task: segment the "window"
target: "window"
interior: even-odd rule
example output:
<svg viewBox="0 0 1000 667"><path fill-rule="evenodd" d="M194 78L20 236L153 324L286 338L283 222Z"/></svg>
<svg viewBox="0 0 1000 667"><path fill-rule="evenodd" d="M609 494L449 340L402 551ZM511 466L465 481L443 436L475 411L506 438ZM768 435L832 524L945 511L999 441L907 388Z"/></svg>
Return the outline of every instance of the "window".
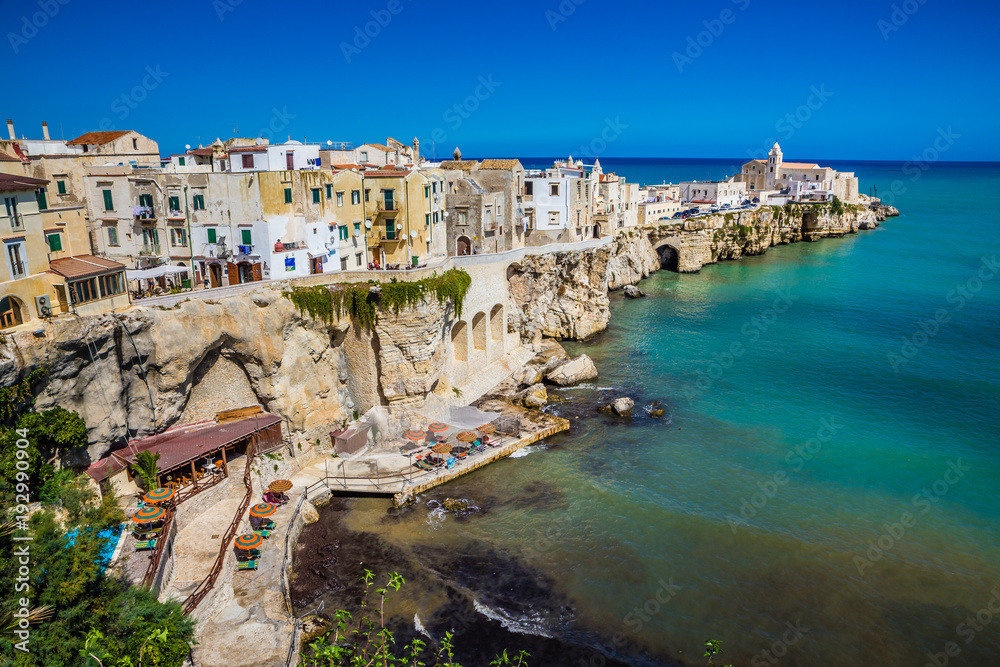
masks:
<svg viewBox="0 0 1000 667"><path fill-rule="evenodd" d="M365 189L364 192L364 200L366 203L369 202L370 198L370 189Z"/></svg>
<svg viewBox="0 0 1000 667"><path fill-rule="evenodd" d="M386 211L390 211L394 210L394 190L389 189L382 190L384 205Z"/></svg>
<svg viewBox="0 0 1000 667"><path fill-rule="evenodd" d="M66 189L66 185L64 180L59 180L56 182L57 188L57 194L61 195L65 195L67 191Z"/></svg>
<svg viewBox="0 0 1000 667"><path fill-rule="evenodd" d="M200 194L193 195L193 210L204 210L205 208L204 195Z"/></svg>
<svg viewBox="0 0 1000 667"><path fill-rule="evenodd" d="M242 245L248 246L253 245L252 238L252 229L248 228L244 228L240 230L241 232L241 239Z"/></svg>
<svg viewBox="0 0 1000 667"><path fill-rule="evenodd" d="M344 192L339 190L336 194L336 198L337 204L338 207L342 207L344 204Z"/></svg>
<svg viewBox="0 0 1000 667"><path fill-rule="evenodd" d="M357 267L361 267L362 265L362 254L360 253L356 253L355 257L356 259L356 263Z"/></svg>
<svg viewBox="0 0 1000 667"><path fill-rule="evenodd" d="M331 200L332 196L332 184L327 184L325 185L326 193L326 198Z"/></svg>
<svg viewBox="0 0 1000 667"><path fill-rule="evenodd" d="M339 226L339 239L343 241L349 239L349 230L347 226Z"/></svg>
<svg viewBox="0 0 1000 667"><path fill-rule="evenodd" d="M431 222L431 216L428 212L428 214L425 214L425 226L429 226Z"/></svg>
<svg viewBox="0 0 1000 667"><path fill-rule="evenodd" d="M62 250L61 234L57 232L55 233L47 234L46 236L50 252L57 252Z"/></svg>
<svg viewBox="0 0 1000 667"><path fill-rule="evenodd" d="M550 196L559 196L559 184L557 183L550 183Z"/></svg>
<svg viewBox="0 0 1000 667"><path fill-rule="evenodd" d="M108 241L108 245L112 247L119 247L119 242L117 228L115 227L108 227L107 230Z"/></svg>
<svg viewBox="0 0 1000 667"><path fill-rule="evenodd" d="M425 199L430 197L430 186L425 186L424 189L424 193Z"/></svg>
<svg viewBox="0 0 1000 667"><path fill-rule="evenodd" d="M313 203L317 204L321 202L321 190L318 188L312 188L312 199Z"/></svg>
<svg viewBox="0 0 1000 667"><path fill-rule="evenodd" d="M361 154L361 159L360 157L361 162L368 162L368 152L366 151L362 151Z"/></svg>
<svg viewBox="0 0 1000 667"><path fill-rule="evenodd" d="M133 138L132 141L133 150L138 150L137 139Z"/></svg>
<svg viewBox="0 0 1000 667"><path fill-rule="evenodd" d="M241 156L242 162L242 168L247 169L254 169L254 158L253 154L244 154Z"/></svg>
<svg viewBox="0 0 1000 667"><path fill-rule="evenodd" d="M100 285L101 296L104 297L114 296L125 292L122 277L122 273L119 273L101 276L97 279Z"/></svg>
<svg viewBox="0 0 1000 667"><path fill-rule="evenodd" d="M105 211L113 211L114 209L112 194L112 190L103 190L103 195L104 205Z"/></svg>
<svg viewBox="0 0 1000 667"><path fill-rule="evenodd" d="M182 228L171 228L170 231L171 245L177 247L187 247L186 229Z"/></svg>
<svg viewBox="0 0 1000 667"><path fill-rule="evenodd" d="M433 222L436 223L439 221L439 214L438 212L434 212L433 215Z"/></svg>
<svg viewBox="0 0 1000 667"><path fill-rule="evenodd" d="M361 223L359 222L355 222L354 225L354 229L356 233L360 233Z"/></svg>
<svg viewBox="0 0 1000 667"><path fill-rule="evenodd" d="M47 210L47 203L46 190L43 186L36 191L36 198L38 205L39 210Z"/></svg>
<svg viewBox="0 0 1000 667"><path fill-rule="evenodd" d="M22 222L17 210L17 202L16 197L5 197L4 200L6 211L12 230L16 231L22 229Z"/></svg>
<svg viewBox="0 0 1000 667"><path fill-rule="evenodd" d="M348 267L347 266L348 261L346 257L345 258L341 258L340 263L341 261L341 269L342 271L346 271Z"/></svg>
<svg viewBox="0 0 1000 667"><path fill-rule="evenodd" d="M98 297L96 277L84 280L79 281L70 284L70 288L71 297L75 297L74 302L78 304L96 300Z"/></svg>
<svg viewBox="0 0 1000 667"><path fill-rule="evenodd" d="M171 196L168 199L170 211L180 212L179 196Z"/></svg>
<svg viewBox="0 0 1000 667"><path fill-rule="evenodd" d="M468 214L466 210L460 210L458 213L458 225L468 225Z"/></svg>
<svg viewBox="0 0 1000 667"><path fill-rule="evenodd" d="M8 264L12 281L28 276L28 269L26 261L26 255L23 241L6 244Z"/></svg>
<svg viewBox="0 0 1000 667"><path fill-rule="evenodd" d="M549 225L559 225L560 221L560 215L558 211L549 211Z"/></svg>
<svg viewBox="0 0 1000 667"><path fill-rule="evenodd" d="M386 220L386 240L396 240L396 234L395 223L394 219Z"/></svg>
<svg viewBox="0 0 1000 667"><path fill-rule="evenodd" d="M284 188L284 201L287 205L292 203L292 192L291 188Z"/></svg>
<svg viewBox="0 0 1000 667"><path fill-rule="evenodd" d="M139 194L139 205L150 209L150 215L152 215L153 209L153 199L151 194Z"/></svg>
<svg viewBox="0 0 1000 667"><path fill-rule="evenodd" d="M437 193L437 183L438 182L434 181L432 183L432 191L435 193Z"/></svg>
<svg viewBox="0 0 1000 667"><path fill-rule="evenodd" d="M215 227L211 227L206 229L207 233L208 243L213 244L217 243L217 231Z"/></svg>
<svg viewBox="0 0 1000 667"><path fill-rule="evenodd" d="M498 218L502 217L502 203L498 201L496 207L496 213Z"/></svg>
<svg viewBox="0 0 1000 667"><path fill-rule="evenodd" d="M179 166L185 166L186 164L186 158L184 157L180 157L179 156L178 161Z"/></svg>
<svg viewBox="0 0 1000 667"><path fill-rule="evenodd" d="M351 195L351 204L354 205L360 204L361 200L360 199L360 190L352 190Z"/></svg>

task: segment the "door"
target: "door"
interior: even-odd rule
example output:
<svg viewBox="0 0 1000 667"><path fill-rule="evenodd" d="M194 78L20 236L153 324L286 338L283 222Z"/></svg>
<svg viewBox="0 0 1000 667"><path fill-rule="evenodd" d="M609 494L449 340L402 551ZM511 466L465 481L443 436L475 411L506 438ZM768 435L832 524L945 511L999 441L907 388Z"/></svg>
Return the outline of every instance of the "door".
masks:
<svg viewBox="0 0 1000 667"><path fill-rule="evenodd" d="M227 269L228 285L234 285L239 284L239 270L237 264L231 262L227 262Z"/></svg>
<svg viewBox="0 0 1000 667"><path fill-rule="evenodd" d="M286 168L290 171L294 170L294 160L293 155L294 155L293 151L286 152Z"/></svg>
<svg viewBox="0 0 1000 667"><path fill-rule="evenodd" d="M215 288L221 286L222 282L222 271L221 266L217 263L211 263L209 267L211 287Z"/></svg>
<svg viewBox="0 0 1000 667"><path fill-rule="evenodd" d="M260 263L254 263L252 269L253 281L262 281L262 268Z"/></svg>
<svg viewBox="0 0 1000 667"><path fill-rule="evenodd" d="M394 211L394 190L383 190L383 197L385 209L387 211Z"/></svg>
<svg viewBox="0 0 1000 667"><path fill-rule="evenodd" d="M460 256L469 255L470 242L468 238L462 235L457 241L456 255Z"/></svg>

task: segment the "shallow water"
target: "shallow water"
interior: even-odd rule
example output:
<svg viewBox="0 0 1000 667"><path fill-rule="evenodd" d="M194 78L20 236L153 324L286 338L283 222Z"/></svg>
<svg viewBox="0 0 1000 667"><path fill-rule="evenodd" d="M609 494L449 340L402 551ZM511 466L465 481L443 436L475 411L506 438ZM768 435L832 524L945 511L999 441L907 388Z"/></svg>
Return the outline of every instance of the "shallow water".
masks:
<svg viewBox="0 0 1000 667"><path fill-rule="evenodd" d="M701 647L708 638L723 640L725 662L748 664L924 665L953 641L961 652L949 664L1000 665L1000 633L988 614L963 626L966 618L1000 600L1000 476L1000 365L1000 276L990 276L998 244L998 165L937 165L913 182L899 164L864 163L848 167L886 193L895 180L907 189L895 202L905 214L859 236L774 248L764 256L710 266L693 275L659 273L641 285L650 298L628 302L614 295L610 329L589 343L566 345L572 354L589 353L602 375L596 386L567 390L551 410L572 419L572 431L437 490L409 512L387 515L384 501L351 501L338 512L342 527L367 533L382 546L380 564L416 562L412 598L402 601L400 619L448 608L444 601L475 599L523 631L540 631L591 653L531 664L599 664L602 654L614 652L633 664L703 664ZM672 180L691 165L608 162L603 165L636 180ZM623 394L636 399L637 411L630 421L595 414L596 401ZM425 503L448 496L468 498L480 509L461 516L436 511ZM670 418L656 421L637 408L660 400ZM499 634L490 641L517 642L519 636ZM462 591L458 598L440 592L450 586Z"/></svg>

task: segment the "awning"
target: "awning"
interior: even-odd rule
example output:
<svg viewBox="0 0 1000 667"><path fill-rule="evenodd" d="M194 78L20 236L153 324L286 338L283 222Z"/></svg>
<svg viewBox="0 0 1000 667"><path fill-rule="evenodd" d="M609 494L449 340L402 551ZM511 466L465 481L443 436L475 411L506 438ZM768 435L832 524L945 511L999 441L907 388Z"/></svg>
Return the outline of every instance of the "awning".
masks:
<svg viewBox="0 0 1000 667"><path fill-rule="evenodd" d="M126 270L126 276L128 280L137 280L158 278L167 275L174 275L188 272L190 268L170 265L164 265L148 269L133 269Z"/></svg>

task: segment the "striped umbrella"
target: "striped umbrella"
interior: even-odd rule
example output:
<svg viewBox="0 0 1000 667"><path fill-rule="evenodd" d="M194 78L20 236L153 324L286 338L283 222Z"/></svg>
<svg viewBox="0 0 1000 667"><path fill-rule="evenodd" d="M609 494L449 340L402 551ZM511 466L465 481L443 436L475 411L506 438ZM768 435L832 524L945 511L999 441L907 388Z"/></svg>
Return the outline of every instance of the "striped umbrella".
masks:
<svg viewBox="0 0 1000 667"><path fill-rule="evenodd" d="M414 441L421 441L426 439L427 435L424 430L419 430L409 429L404 435L405 438Z"/></svg>
<svg viewBox="0 0 1000 667"><path fill-rule="evenodd" d="M478 439L479 435L475 432L471 431L464 431L466 432L459 433L456 437L459 441L464 442L471 442Z"/></svg>
<svg viewBox="0 0 1000 667"><path fill-rule="evenodd" d="M235 541L235 546L240 549L247 550L255 549L262 544L263 540L261 536L254 533L239 535Z"/></svg>
<svg viewBox="0 0 1000 667"><path fill-rule="evenodd" d="M132 517L132 521L136 523L143 523L155 521L161 519L166 513L164 509L157 507L147 506L138 510Z"/></svg>
<svg viewBox="0 0 1000 667"><path fill-rule="evenodd" d="M291 481L287 480L276 480L270 484L268 488L270 492L280 493L284 493L291 489L293 485Z"/></svg>
<svg viewBox="0 0 1000 667"><path fill-rule="evenodd" d="M266 517L274 514L277 510L276 506L266 503L260 503L251 507L249 514L254 517Z"/></svg>
<svg viewBox="0 0 1000 667"><path fill-rule="evenodd" d="M484 434L491 434L496 432L496 427L492 424L488 423L481 426L476 429L476 430Z"/></svg>
<svg viewBox="0 0 1000 667"><path fill-rule="evenodd" d="M433 433L442 433L446 431L450 428L448 424L439 422L430 423L427 430Z"/></svg>
<svg viewBox="0 0 1000 667"><path fill-rule="evenodd" d="M436 453L443 453L450 452L452 447L450 444L440 443L432 447L432 451Z"/></svg>
<svg viewBox="0 0 1000 667"><path fill-rule="evenodd" d="M143 497L144 502L153 503L167 501L173 498L176 493L175 489L161 487L147 492Z"/></svg>

